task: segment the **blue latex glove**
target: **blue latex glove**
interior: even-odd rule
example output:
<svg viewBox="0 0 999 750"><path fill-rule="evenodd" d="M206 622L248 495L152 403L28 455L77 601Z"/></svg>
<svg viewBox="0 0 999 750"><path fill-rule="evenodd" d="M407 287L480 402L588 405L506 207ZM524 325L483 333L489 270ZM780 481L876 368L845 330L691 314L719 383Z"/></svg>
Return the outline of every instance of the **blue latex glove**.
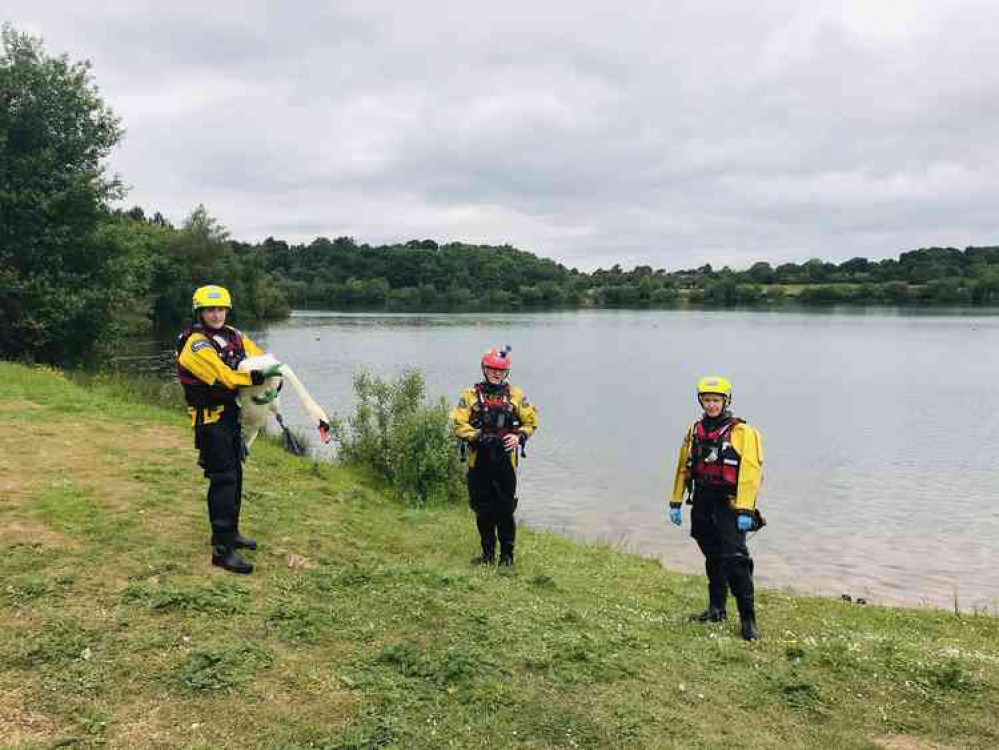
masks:
<svg viewBox="0 0 999 750"><path fill-rule="evenodd" d="M737 519L738 529L743 532L746 532L751 530L753 524L753 520L752 516L744 514L740 514Z"/></svg>
<svg viewBox="0 0 999 750"><path fill-rule="evenodd" d="M669 518L671 522L675 525L680 526L682 523L682 508L679 506L671 506L669 509Z"/></svg>

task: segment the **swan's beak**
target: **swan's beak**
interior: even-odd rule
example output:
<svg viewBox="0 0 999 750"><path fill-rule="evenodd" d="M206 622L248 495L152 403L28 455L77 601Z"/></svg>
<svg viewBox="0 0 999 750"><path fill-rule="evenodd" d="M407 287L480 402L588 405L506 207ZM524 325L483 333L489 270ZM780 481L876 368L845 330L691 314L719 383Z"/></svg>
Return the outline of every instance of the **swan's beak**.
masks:
<svg viewBox="0 0 999 750"><path fill-rule="evenodd" d="M332 438L330 430L330 425L325 421L320 421L318 429L319 430L320 438L323 443L329 443Z"/></svg>

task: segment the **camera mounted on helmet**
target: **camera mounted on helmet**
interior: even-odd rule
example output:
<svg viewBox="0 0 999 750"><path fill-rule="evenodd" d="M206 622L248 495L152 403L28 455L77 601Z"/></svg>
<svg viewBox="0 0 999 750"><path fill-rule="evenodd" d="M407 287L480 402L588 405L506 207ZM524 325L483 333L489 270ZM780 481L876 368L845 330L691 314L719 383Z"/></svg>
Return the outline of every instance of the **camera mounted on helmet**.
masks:
<svg viewBox="0 0 999 750"><path fill-rule="evenodd" d="M512 363L512 357L509 355L512 349L509 345L505 345L502 349L493 348L484 353L480 362L484 377L487 383L494 385L502 384L508 376Z"/></svg>

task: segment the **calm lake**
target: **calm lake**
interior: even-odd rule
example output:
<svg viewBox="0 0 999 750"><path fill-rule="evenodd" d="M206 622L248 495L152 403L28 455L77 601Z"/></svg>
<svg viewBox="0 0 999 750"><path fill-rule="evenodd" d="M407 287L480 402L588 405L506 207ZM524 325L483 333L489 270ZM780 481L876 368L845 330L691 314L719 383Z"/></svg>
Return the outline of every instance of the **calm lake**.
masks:
<svg viewBox="0 0 999 750"><path fill-rule="evenodd" d="M962 609L999 605L999 505L996 488L999 436L999 314L866 311L828 313L716 311L607 311L522 314L359 314L299 312L286 321L249 334L293 367L318 401L341 416L352 409L351 379L362 368L389 377L412 365L424 371L430 394L455 401L460 389L479 378L478 360L485 348L512 345L512 379L539 408L541 426L521 466L519 520L530 526L610 542L688 572L703 572L701 557L689 535L688 508L680 530L666 522L664 507L684 429L698 416L693 384L703 374L723 374L735 383L733 411L763 431L766 452L765 477L760 503L770 525L750 541L760 584L836 595L847 593L875 601L952 606L956 595ZM290 423L305 426L305 414L292 394L286 395L282 410ZM469 519L469 552L475 547L475 532Z"/></svg>

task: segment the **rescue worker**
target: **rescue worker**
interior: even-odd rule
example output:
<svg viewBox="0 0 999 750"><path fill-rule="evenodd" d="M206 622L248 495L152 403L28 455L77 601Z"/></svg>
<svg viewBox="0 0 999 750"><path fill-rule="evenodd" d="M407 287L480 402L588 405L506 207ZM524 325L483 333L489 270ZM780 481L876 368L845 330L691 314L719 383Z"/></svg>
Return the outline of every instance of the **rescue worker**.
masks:
<svg viewBox="0 0 999 750"><path fill-rule="evenodd" d="M490 349L481 357L482 381L463 391L457 406L451 413L454 433L463 443L463 450L467 452L469 504L476 517L476 523L480 538L481 554L472 560L472 564L492 564L495 560L497 537L499 542L499 566L512 566L514 562L515 524L518 448L523 456L523 446L537 428L537 410L528 401L519 387L512 386L508 381L512 360L509 347Z"/></svg>
<svg viewBox="0 0 999 750"><path fill-rule="evenodd" d="M236 399L238 387L262 384L266 378L280 374L276 365L262 371L240 372L236 369L243 358L264 353L253 341L225 321L232 305L228 289L215 285L198 287L193 296L193 307L196 323L182 332L177 341L177 373L184 390L194 432L195 446L199 452L199 462L209 483L207 502L211 530L212 564L235 573L250 574L254 567L236 550L257 548L256 541L239 533L243 473L242 464L246 454L240 430L239 409ZM273 400L276 392L266 394Z"/></svg>
<svg viewBox="0 0 999 750"><path fill-rule="evenodd" d="M755 615L753 573L753 563L746 544L746 533L761 526L761 518L756 510L757 495L761 485L763 456L762 437L758 431L731 414L732 385L726 378L708 375L697 382L697 397L704 415L688 429L679 452L669 510L669 519L678 526L682 524L682 505L685 491L691 505L691 533L703 554L708 582L708 608L691 618L703 622L719 622L727 619L727 593L730 588L735 598L740 618L742 638L751 642L759 637Z"/></svg>

